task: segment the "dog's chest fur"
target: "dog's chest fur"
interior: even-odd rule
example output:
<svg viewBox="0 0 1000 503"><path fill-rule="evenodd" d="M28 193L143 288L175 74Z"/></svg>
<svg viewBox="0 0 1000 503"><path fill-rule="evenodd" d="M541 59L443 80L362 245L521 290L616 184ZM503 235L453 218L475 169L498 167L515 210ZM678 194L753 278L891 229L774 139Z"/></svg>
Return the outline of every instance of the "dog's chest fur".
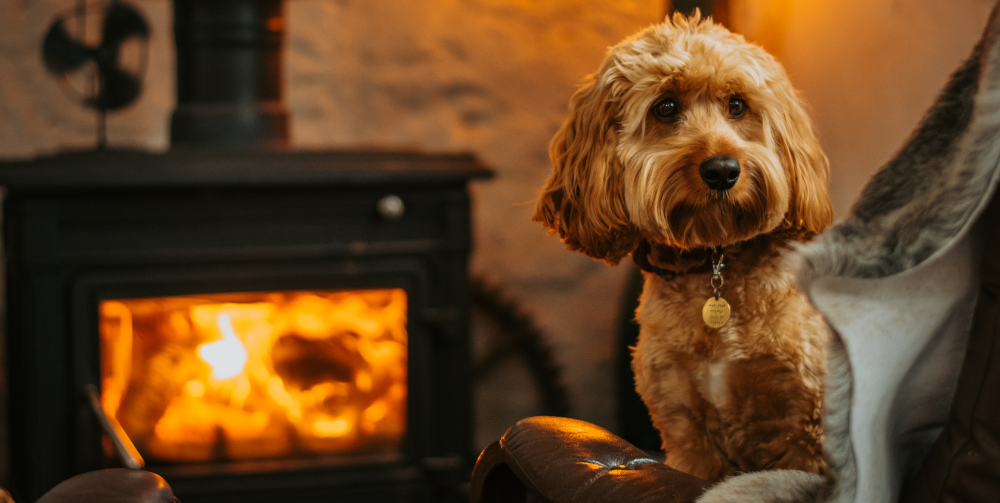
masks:
<svg viewBox="0 0 1000 503"><path fill-rule="evenodd" d="M792 468L818 473L823 471L821 416L827 327L794 285L794 276L780 267L779 243L757 243L752 250L745 250L725 259L723 295L733 310L729 322L718 330L708 327L702 319L702 306L711 295L710 272L683 274L668 281L648 272L637 316L641 329L633 360L638 391L650 409L654 424L660 430L669 465L704 478L716 480L734 473L770 468Z"/></svg>

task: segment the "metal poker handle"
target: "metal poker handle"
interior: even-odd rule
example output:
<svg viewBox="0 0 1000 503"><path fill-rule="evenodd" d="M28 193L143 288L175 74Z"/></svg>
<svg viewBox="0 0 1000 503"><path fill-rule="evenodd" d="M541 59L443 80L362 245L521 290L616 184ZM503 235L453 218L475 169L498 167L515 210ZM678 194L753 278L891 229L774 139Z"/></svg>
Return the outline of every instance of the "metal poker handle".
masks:
<svg viewBox="0 0 1000 503"><path fill-rule="evenodd" d="M142 469L145 463L139 452L115 418L107 416L101 403L99 389L92 384L84 385L84 393L88 399L92 410L100 423L102 429L110 438L117 454L126 467L132 469Z"/></svg>

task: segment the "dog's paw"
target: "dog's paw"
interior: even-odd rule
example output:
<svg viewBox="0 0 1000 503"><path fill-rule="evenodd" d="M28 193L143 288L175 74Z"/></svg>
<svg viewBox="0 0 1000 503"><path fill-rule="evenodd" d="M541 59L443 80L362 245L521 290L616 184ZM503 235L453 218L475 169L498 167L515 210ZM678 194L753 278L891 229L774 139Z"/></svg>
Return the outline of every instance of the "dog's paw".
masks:
<svg viewBox="0 0 1000 503"><path fill-rule="evenodd" d="M769 470L733 476L708 489L695 503L816 503L823 501L827 486L827 480L821 476L797 470Z"/></svg>

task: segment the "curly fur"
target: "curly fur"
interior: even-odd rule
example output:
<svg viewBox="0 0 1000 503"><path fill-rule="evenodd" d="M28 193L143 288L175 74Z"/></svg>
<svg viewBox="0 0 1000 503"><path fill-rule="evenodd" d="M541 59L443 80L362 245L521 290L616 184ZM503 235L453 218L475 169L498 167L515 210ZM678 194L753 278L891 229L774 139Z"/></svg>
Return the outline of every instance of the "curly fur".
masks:
<svg viewBox="0 0 1000 503"><path fill-rule="evenodd" d="M653 244L649 260L657 267L682 273L669 281L655 274L647 274L637 318L642 328L633 359L637 388L650 410L671 466L713 481L735 473L785 467L823 474L821 413L827 326L795 286L795 277L782 267L780 257L790 242L806 240L832 222L832 209L826 193L828 166L808 118L782 67L771 56L697 13L689 19L679 15L644 30L612 48L602 66L570 100L570 116L549 144L553 170L541 192L534 218L559 235L569 248L615 265L645 240ZM704 247L725 248L725 296L732 308L732 319L721 329L711 329L702 322L701 307L711 293L709 273L689 271L705 261ZM741 178L727 191L712 190L701 178L698 168L704 160L723 155L739 160ZM650 110L664 98L676 99L681 111L673 122L659 119ZM730 98L744 99L748 111L738 118L727 113Z"/></svg>

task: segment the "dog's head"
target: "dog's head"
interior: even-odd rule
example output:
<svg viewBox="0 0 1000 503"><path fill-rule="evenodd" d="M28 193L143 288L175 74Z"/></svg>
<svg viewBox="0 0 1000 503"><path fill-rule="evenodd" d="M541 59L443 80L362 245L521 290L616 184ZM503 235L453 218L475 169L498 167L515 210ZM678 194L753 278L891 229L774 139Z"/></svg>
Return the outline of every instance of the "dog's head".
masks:
<svg viewBox="0 0 1000 503"><path fill-rule="evenodd" d="M728 245L779 229L816 233L833 221L827 190L828 162L819 145L808 118L782 68L771 55L697 14L689 19L679 15L643 31L612 48L599 71L570 100L570 116L550 142L549 154L554 168L541 193L533 219L560 235L569 247L615 265L644 239L682 249Z"/></svg>

